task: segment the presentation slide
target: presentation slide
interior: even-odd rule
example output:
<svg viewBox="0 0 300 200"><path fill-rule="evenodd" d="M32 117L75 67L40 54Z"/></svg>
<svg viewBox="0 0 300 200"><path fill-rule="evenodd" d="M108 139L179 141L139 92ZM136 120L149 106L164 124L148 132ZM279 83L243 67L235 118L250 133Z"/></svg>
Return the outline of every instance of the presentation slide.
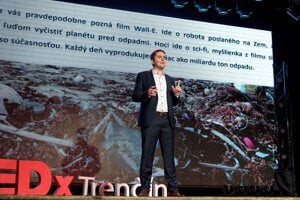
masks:
<svg viewBox="0 0 300 200"><path fill-rule="evenodd" d="M175 157L178 183L182 186L268 186L273 184L273 177L278 162L275 156L277 148L277 127L275 111L272 36L272 31L211 23L109 8L46 0L0 0L0 157L11 159L41 160L49 165L53 174L96 177L99 181L121 182L132 183L139 174L139 165L141 153L140 128L136 125L140 103L133 102L131 97L137 72L151 69L150 55L153 50L162 49L166 51L167 57L166 73L182 82L181 103L175 107L176 120ZM159 143L154 163L153 175L155 182L164 183L164 173Z"/></svg>

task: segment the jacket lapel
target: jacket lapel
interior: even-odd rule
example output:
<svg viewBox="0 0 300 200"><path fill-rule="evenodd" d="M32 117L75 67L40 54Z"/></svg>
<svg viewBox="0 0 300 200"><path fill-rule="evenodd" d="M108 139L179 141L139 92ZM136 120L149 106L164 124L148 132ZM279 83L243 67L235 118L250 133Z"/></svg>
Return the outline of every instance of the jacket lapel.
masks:
<svg viewBox="0 0 300 200"><path fill-rule="evenodd" d="M155 82L154 77L151 69L148 74L147 80L149 81L149 85L151 86L155 85Z"/></svg>

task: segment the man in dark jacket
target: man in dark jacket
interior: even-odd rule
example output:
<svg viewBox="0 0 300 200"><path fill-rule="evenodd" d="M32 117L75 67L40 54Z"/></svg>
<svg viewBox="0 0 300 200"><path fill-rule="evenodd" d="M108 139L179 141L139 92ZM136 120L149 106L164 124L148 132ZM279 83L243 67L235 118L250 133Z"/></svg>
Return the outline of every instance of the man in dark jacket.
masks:
<svg viewBox="0 0 300 200"><path fill-rule="evenodd" d="M167 183L168 192L168 196L181 196L178 190L178 186L176 180L176 172L174 160L174 137L175 121L173 107L178 103L181 89L179 80L175 85L175 81L171 77L164 73L164 70L166 62L166 55L164 50L160 49L153 51L150 57L153 68L151 70L138 73L136 79L135 86L132 97L134 101L141 102L138 125L141 127L142 145L142 151L140 167L141 193L140 191L139 196L148 196L149 194L153 163L157 141L161 142L160 143L164 166L164 172Z"/></svg>

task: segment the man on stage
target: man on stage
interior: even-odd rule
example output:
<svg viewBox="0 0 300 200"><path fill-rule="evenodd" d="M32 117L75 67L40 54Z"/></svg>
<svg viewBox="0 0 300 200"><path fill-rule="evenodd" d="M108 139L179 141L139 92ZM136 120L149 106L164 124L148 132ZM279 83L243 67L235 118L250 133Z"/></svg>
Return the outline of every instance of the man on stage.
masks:
<svg viewBox="0 0 300 200"><path fill-rule="evenodd" d="M174 160L174 137L175 121L173 107L178 103L180 94L181 92L180 81L175 82L169 75L165 74L164 70L166 65L166 55L165 51L161 49L154 50L150 56L152 67L152 69L148 71L144 71L137 74L135 85L132 97L133 101L140 102L141 104L138 123L141 128L142 146L142 152L140 166L140 170L141 190L138 196L149 196L151 177L156 145L159 140L163 159L165 179L167 180L168 196L181 196L178 190L178 186L176 180L176 170Z"/></svg>

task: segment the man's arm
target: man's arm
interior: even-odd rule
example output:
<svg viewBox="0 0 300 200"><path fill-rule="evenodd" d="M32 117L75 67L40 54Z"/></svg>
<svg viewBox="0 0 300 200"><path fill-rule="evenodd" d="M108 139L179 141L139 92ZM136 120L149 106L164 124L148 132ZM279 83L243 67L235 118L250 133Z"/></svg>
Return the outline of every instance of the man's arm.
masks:
<svg viewBox="0 0 300 200"><path fill-rule="evenodd" d="M181 91L182 90L180 85L181 81L180 80L175 83L174 79L173 78L171 79L173 84L174 83L176 84L171 86L172 88L171 87L172 93L172 100L173 106L175 106L179 103L180 99L180 95Z"/></svg>
<svg viewBox="0 0 300 200"><path fill-rule="evenodd" d="M136 78L135 85L132 96L133 101L138 102L146 101L149 100L147 90L143 91L143 81L141 73L138 73L137 77Z"/></svg>

